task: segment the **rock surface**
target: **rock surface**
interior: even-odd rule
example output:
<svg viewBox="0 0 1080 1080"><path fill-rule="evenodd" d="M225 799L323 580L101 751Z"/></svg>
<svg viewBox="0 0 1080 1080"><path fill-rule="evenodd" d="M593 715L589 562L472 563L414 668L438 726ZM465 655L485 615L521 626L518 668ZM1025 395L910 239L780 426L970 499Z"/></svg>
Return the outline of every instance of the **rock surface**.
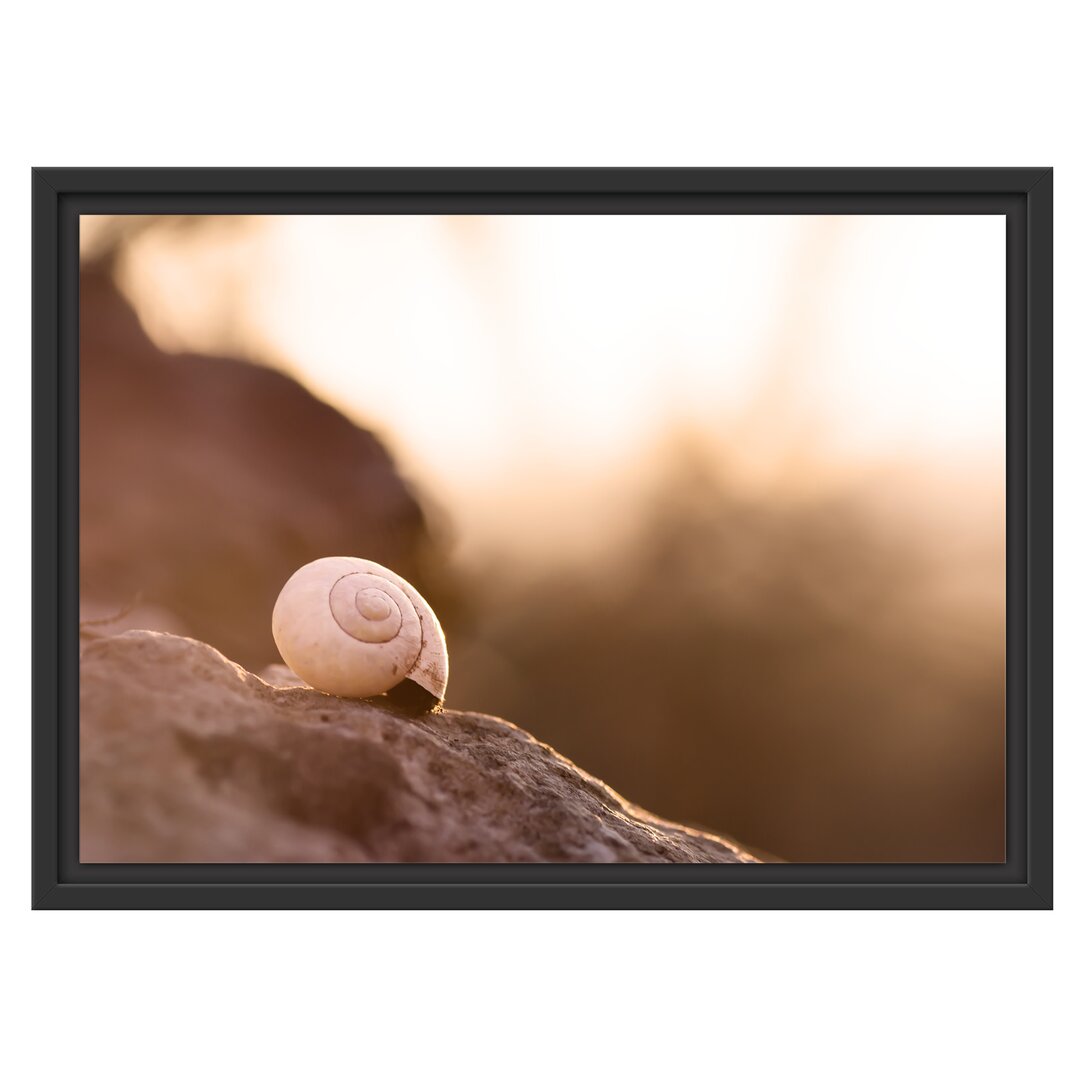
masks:
<svg viewBox="0 0 1080 1080"><path fill-rule="evenodd" d="M732 842L656 818L635 806L511 723L486 715L445 710L411 716L382 701L344 701L301 686L273 686L199 641L164 633L134 629L112 637L85 633L81 660L80 787L81 860L93 862L755 862ZM272 667L263 674L274 679L283 673Z"/></svg>
<svg viewBox="0 0 1080 1080"><path fill-rule="evenodd" d="M296 567L321 556L357 552L394 569L431 597L423 566L429 539L424 513L380 442L287 375L249 362L197 355L169 355L156 348L114 283L106 265L83 265L80 277L80 583L85 618L126 611L129 624L147 611L167 612L173 623L139 621L142 628L181 629L253 668L276 660L269 619L278 592ZM358 378L362 377L363 358L357 357Z"/></svg>

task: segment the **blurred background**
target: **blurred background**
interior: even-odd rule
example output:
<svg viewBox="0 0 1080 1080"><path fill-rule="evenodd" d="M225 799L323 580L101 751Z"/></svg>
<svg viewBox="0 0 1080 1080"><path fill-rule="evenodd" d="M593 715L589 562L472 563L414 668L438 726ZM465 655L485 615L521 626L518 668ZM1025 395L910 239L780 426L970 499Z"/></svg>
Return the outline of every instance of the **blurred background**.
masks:
<svg viewBox="0 0 1080 1080"><path fill-rule="evenodd" d="M137 217L81 218L81 583L83 618L111 628L147 626L198 636L254 671L279 660L268 628L276 592L299 564L330 553L371 557L408 577L432 602L447 632L451 662L448 706L496 714L517 723L652 812L734 837L751 848L791 861L997 861L1004 857L1004 623L1005 241L1003 217L593 216Z"/></svg>

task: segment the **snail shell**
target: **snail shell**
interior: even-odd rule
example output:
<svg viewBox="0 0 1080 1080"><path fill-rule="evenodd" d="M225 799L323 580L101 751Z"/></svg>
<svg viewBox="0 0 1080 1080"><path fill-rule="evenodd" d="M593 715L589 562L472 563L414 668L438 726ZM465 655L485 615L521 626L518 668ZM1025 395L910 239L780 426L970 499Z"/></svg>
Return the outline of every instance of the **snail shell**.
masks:
<svg viewBox="0 0 1080 1080"><path fill-rule="evenodd" d="M326 557L304 565L291 576L277 597L272 618L272 633L285 664L312 687L341 697L364 698L384 693L410 681L440 703L444 698L448 672L448 658L444 635L432 608L406 580L378 563L351 557Z"/></svg>

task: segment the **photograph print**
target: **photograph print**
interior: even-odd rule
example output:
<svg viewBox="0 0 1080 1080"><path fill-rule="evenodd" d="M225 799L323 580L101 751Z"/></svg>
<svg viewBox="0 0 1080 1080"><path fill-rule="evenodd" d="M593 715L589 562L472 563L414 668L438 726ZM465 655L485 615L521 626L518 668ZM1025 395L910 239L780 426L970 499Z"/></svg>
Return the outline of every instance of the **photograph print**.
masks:
<svg viewBox="0 0 1080 1080"><path fill-rule="evenodd" d="M79 674L78 860L82 863L1001 863L1006 857L1006 218L991 214L395 214L80 215L78 228Z"/></svg>

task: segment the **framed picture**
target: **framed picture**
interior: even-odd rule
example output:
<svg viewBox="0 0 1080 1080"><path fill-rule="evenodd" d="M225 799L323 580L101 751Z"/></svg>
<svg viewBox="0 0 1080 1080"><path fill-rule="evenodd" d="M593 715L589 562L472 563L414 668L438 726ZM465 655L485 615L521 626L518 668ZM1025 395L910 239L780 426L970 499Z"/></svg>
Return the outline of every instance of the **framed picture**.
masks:
<svg viewBox="0 0 1080 1080"><path fill-rule="evenodd" d="M1049 908L1052 904L1051 518L1052 170L996 169L40 169L33 172L34 586L33 899L35 907Z"/></svg>

